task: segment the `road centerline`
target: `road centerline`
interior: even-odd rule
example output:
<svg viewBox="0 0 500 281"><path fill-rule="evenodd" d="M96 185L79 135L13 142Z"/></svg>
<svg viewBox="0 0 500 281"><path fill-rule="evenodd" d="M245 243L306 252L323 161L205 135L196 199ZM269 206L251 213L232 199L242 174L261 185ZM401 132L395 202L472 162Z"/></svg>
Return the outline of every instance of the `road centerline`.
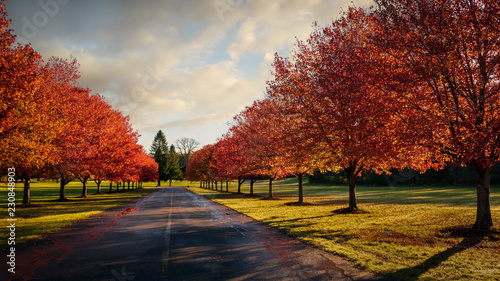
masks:
<svg viewBox="0 0 500 281"><path fill-rule="evenodd" d="M164 242L164 249L162 257L162 278L167 279L168 274L168 270L170 255L170 245L171 229L172 223L173 201L173 190L172 188L170 195L170 204L168 214L166 227L164 235L165 235Z"/></svg>

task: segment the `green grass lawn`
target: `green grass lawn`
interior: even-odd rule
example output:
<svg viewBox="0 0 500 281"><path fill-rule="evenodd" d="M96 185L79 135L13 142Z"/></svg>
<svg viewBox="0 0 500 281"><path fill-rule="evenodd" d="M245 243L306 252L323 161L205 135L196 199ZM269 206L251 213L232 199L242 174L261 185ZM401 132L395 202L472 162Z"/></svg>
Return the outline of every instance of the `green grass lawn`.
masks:
<svg viewBox="0 0 500 281"><path fill-rule="evenodd" d="M261 199L242 194L230 194L195 188L191 190L272 226L307 243L351 260L356 266L401 280L500 280L500 187L491 188L491 206L495 228L486 233L477 233L470 228L475 219L475 187L376 187L358 186L357 191L358 207L362 210L356 214L338 214L334 211L348 206L348 188L343 186L327 186L306 184L304 188L306 206L294 206L289 204L297 201L297 183L293 178L275 182L274 193L279 200L265 200L268 190L267 181L255 184L255 192L264 195ZM237 185L232 183L229 190L234 193L237 189ZM249 193L249 185L242 186L242 192ZM192 182L190 186L200 186Z"/></svg>
<svg viewBox="0 0 500 281"><path fill-rule="evenodd" d="M156 190L156 183L144 183L142 189L127 190L123 192L105 193L109 191L109 182L103 183L101 192L105 194L96 195L97 187L95 183L89 181L88 192L88 198L80 198L82 188L82 184L78 181L70 182L65 188L65 196L70 200L67 202L54 202L59 196L59 184L52 181L39 182L32 180L31 185L31 203L39 207L27 208L21 207L23 194L23 183L16 184L16 207L15 218L17 219L16 226L16 246L26 243L77 221L99 213L105 210L126 202L134 198L139 197ZM7 209L7 195L8 193L6 184L0 184L0 205L4 207L2 211L2 219L0 223L0 229L5 230L0 232L0 252L8 248L7 240L8 236L7 221L8 216ZM112 188L116 191L116 185Z"/></svg>

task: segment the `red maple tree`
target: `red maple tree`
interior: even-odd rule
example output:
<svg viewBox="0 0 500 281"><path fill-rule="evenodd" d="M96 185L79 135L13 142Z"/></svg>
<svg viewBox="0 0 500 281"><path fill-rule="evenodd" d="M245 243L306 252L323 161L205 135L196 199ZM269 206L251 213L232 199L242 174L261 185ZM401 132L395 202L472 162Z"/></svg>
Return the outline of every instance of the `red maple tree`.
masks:
<svg viewBox="0 0 500 281"><path fill-rule="evenodd" d="M393 115L388 104L389 100L378 94L378 90L372 87L366 78L370 73L369 64L376 55L366 44L366 34L369 30L367 17L362 10L351 8L344 17L323 28L316 27L307 42L299 41L291 59L285 59L277 56L274 63L275 71L275 80L269 82L268 95L283 104L285 112L294 119L292 140L301 145L308 144L308 151L317 153L317 167L331 171L341 170L345 171L349 185L349 210L353 211L357 209L355 179L365 170L386 171L396 165L400 148L396 146L397 142L392 136L391 132L395 125Z"/></svg>
<svg viewBox="0 0 500 281"><path fill-rule="evenodd" d="M40 55L28 45L15 45L15 38L12 34L12 30L8 29L10 22L5 11L5 3L1 0L0 5L0 167L4 170L8 167L16 167L16 173L24 179L24 186L23 205L30 205L30 177L40 172L45 165L53 160L54 148L51 141L57 133L57 128L55 124L50 122L50 105L54 100L44 82L47 76L47 69L43 64Z"/></svg>
<svg viewBox="0 0 500 281"><path fill-rule="evenodd" d="M384 88L387 92L396 94L401 102L399 114L405 123L407 135L418 140L420 144L440 154L445 161L474 168L477 176L477 213L475 227L488 228L492 226L492 220L489 201L490 181L493 167L500 159L500 78L500 2L491 0L470 1L466 0L433 1L429 0L377 0L378 7L373 12L372 19L375 25L370 36L372 44L385 54L386 62L379 67L380 72L385 78Z"/></svg>

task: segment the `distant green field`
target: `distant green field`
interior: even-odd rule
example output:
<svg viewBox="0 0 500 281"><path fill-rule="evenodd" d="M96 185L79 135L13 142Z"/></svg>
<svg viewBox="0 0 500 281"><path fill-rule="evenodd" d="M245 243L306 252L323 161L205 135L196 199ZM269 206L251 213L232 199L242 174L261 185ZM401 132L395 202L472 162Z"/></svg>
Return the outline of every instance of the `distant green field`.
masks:
<svg viewBox="0 0 500 281"><path fill-rule="evenodd" d="M255 184L254 191L263 197L248 197L249 185L245 183L242 187L243 194L223 193L194 187L189 189L208 198L270 225L289 235L314 246L347 258L359 267L388 276L397 280L499 280L500 270L500 187L492 187L490 196L494 227L490 232L478 233L471 229L475 219L476 194L474 187L387 187L357 186L358 207L362 210L355 214L341 214L334 212L348 206L348 188L344 186L330 186L305 184L304 189L306 206L296 206L292 204L297 201L297 182L294 178L275 182L274 193L279 200L266 200L268 189L267 181ZM237 183L231 183L229 192L237 192ZM200 186L192 182L190 186Z"/></svg>
<svg viewBox="0 0 500 281"><path fill-rule="evenodd" d="M31 203L38 206L33 208L25 208L21 207L23 194L23 183L16 184L16 207L15 218L17 219L16 226L16 245L23 244L37 238L80 220L99 213L105 210L126 202L134 198L139 197L156 190L156 183L143 183L144 189L127 190L123 192L105 193L109 191L109 183L107 182L102 185L101 195L94 195L97 191L97 186L93 181L89 181L88 192L89 198L80 198L82 187L81 182L77 181L70 182L65 188L65 196L70 200L67 202L54 202L59 196L59 184L53 181L44 181L40 182L32 180L31 185ZM3 210L0 210L2 219L0 223L0 229L6 229L8 216L7 203L8 190L6 185L3 182L0 186L0 206L3 206ZM7 249L7 231L0 231L0 251ZM116 184L112 189L116 192Z"/></svg>

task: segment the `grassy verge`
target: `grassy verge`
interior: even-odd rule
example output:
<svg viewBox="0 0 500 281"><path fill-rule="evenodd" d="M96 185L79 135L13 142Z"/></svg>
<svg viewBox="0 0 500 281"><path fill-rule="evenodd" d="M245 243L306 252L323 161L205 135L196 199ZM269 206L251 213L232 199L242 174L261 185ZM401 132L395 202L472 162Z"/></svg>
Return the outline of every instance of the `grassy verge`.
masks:
<svg viewBox="0 0 500 281"><path fill-rule="evenodd" d="M338 214L333 211L346 207L347 199L347 188L312 185L305 186L307 206L294 206L290 204L297 201L293 196L297 188L293 179L277 182L275 192L281 200L266 200L239 194L223 193L197 188L190 188L191 190L274 227L305 242L351 260L356 266L401 280L498 280L500 269L500 188L494 186L491 193L491 204L495 229L486 233L476 233L469 228L475 221L475 189L468 187L358 187L358 203L361 210L358 214ZM266 182L255 185L255 192L263 194L267 192ZM233 184L229 191L235 191Z"/></svg>
<svg viewBox="0 0 500 281"><path fill-rule="evenodd" d="M95 183L89 182L88 198L78 198L81 194L82 186L80 182L76 181L69 183L65 189L65 194L69 201L67 202L53 202L59 197L59 187L57 183L48 181L44 182L32 181L31 188L31 203L38 206L27 208L21 207L23 190L22 184L16 185L16 207L15 218L17 219L16 226L16 244L17 246L39 238L47 234L77 221L124 203L134 198L139 197L156 190L156 184L145 184L143 189L126 190L125 192L121 192L107 193L109 190L109 183L103 184L101 190L106 193L99 195L96 195L97 189ZM0 232L0 252L8 248L7 240L8 236L7 221L7 188L3 183L0 187L0 205L4 206L0 228L4 230Z"/></svg>

